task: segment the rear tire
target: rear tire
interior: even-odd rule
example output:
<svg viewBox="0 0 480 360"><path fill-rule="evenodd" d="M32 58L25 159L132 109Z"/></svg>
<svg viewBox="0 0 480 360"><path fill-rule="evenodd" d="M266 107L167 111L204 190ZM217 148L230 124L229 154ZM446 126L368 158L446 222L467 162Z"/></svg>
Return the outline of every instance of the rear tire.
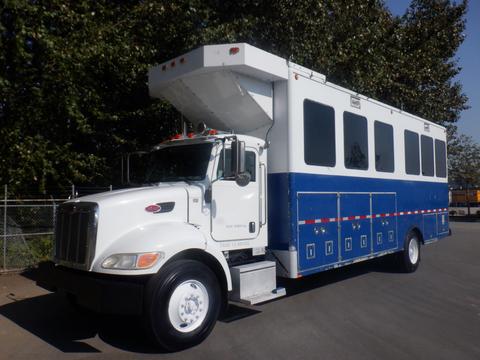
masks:
<svg viewBox="0 0 480 360"><path fill-rule="evenodd" d="M401 271L407 273L411 273L416 271L419 265L421 259L420 252L420 242L418 233L414 231L410 231L407 235L405 242L404 249L400 254L399 252L399 258L398 258Z"/></svg>
<svg viewBox="0 0 480 360"><path fill-rule="evenodd" d="M151 279L147 285L144 318L147 333L156 344L168 351L176 351L193 346L201 342L210 334L218 318L221 306L221 290L216 276L209 267L197 261L189 260L179 260L167 265L158 275Z"/></svg>

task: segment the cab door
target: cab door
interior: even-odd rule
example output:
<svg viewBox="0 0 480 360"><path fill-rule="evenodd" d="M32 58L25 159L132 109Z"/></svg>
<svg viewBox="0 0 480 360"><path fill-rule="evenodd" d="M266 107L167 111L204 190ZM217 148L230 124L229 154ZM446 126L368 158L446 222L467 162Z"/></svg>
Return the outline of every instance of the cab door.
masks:
<svg viewBox="0 0 480 360"><path fill-rule="evenodd" d="M260 226L259 222L260 216L260 207L258 171L258 155L255 148L246 148L245 155L245 171L250 173L250 182L245 186L238 185L235 180L229 179L226 175L230 174L230 149L225 149L225 156L228 161L223 162L223 152L219 159L217 166L217 180L212 183L211 220L211 234L213 239L218 241L244 240L255 239L258 235Z"/></svg>

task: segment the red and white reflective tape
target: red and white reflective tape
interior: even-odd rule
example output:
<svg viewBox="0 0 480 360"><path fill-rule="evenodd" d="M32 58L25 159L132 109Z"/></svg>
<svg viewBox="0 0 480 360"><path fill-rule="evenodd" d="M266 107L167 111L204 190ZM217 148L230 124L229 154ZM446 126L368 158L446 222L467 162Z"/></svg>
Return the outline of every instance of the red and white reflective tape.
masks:
<svg viewBox="0 0 480 360"><path fill-rule="evenodd" d="M337 222L346 221L366 219L374 218L391 217L409 215L416 214L433 213L444 212L448 211L448 208L441 208L437 209L420 210L410 211L406 211L390 213L384 213L369 215L361 215L344 217L336 218L337 217L331 218L311 219L305 220L301 220L297 223L300 225L310 224L325 223Z"/></svg>

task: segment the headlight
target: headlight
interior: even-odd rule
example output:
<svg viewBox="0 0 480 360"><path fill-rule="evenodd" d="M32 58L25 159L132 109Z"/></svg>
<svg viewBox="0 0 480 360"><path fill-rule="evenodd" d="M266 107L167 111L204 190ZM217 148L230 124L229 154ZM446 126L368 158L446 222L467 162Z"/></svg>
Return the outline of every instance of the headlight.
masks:
<svg viewBox="0 0 480 360"><path fill-rule="evenodd" d="M152 253L128 254L118 254L112 255L106 258L102 263L102 268L109 269L134 270L139 269L147 269L153 266L160 260L164 258L164 252L150 252Z"/></svg>

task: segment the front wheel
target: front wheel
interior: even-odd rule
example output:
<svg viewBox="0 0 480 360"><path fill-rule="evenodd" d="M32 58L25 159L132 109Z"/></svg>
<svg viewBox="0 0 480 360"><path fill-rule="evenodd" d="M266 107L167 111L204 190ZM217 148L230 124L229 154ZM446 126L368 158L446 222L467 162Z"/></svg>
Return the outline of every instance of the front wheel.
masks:
<svg viewBox="0 0 480 360"><path fill-rule="evenodd" d="M409 273L416 271L419 265L420 261L420 242L418 234L414 231L410 231L407 236L405 243L404 250L399 254L399 258L400 266L401 271Z"/></svg>
<svg viewBox="0 0 480 360"><path fill-rule="evenodd" d="M157 277L152 278L147 287L144 317L147 332L154 341L166 350L175 351L190 347L199 343L205 339L212 330L219 315L221 300L221 290L216 276L207 266L197 261L189 260L178 260L166 266Z"/></svg>

